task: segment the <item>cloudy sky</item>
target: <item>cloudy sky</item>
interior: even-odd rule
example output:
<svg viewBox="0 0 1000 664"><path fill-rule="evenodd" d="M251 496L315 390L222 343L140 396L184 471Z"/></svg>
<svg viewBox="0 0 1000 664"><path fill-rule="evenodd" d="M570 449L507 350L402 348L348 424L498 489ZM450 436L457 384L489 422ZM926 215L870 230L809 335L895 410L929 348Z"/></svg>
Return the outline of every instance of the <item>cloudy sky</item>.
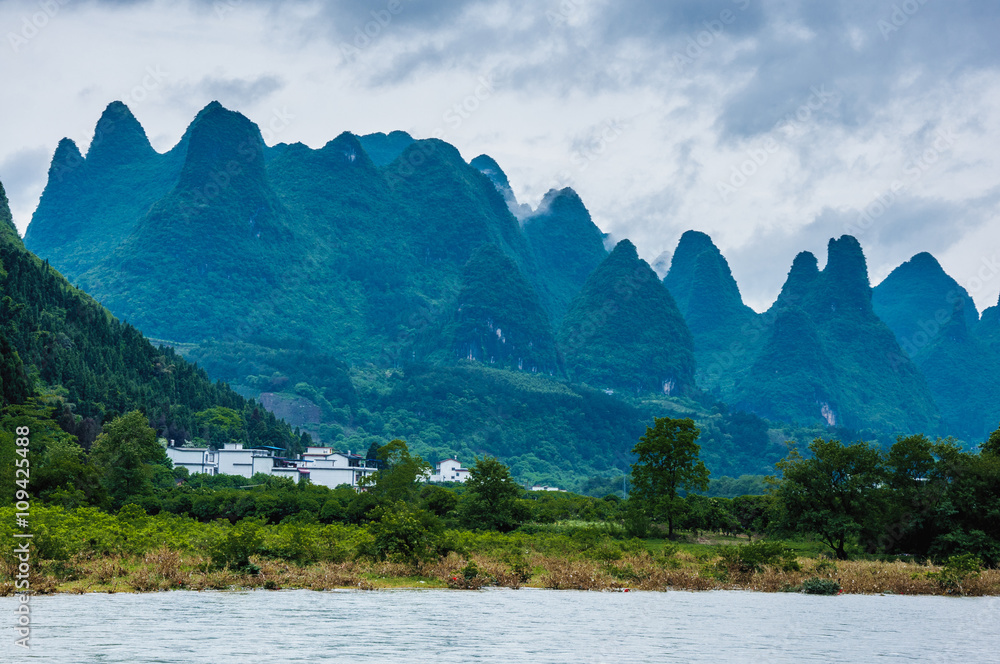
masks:
<svg viewBox="0 0 1000 664"><path fill-rule="evenodd" d="M44 184L48 162L59 139L68 135L85 151L103 107L117 98L129 105L160 152L173 147L199 108L216 99L260 124L269 143L300 141L317 148L346 129L359 134L402 129L419 138L438 136L456 145L467 159L486 152L503 166L519 199L534 206L551 187L572 186L580 193L600 227L614 238L629 237L650 262L673 250L684 229L708 232L728 258L747 302L759 311L775 298L796 252L810 249L824 264L827 239L850 232L864 245L873 284L918 251L929 251L969 290L980 309L996 304L1000 285L1000 6L991 0L631 0L354 0L338 2L261 2L254 0L0 0L0 82L4 91L0 129L0 174L23 234Z"/></svg>

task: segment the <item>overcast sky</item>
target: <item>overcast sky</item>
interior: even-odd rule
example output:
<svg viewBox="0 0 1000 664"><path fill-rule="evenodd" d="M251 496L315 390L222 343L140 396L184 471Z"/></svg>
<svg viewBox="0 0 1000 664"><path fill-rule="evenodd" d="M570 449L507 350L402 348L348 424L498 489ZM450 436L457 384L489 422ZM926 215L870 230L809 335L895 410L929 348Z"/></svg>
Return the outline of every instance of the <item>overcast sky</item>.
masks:
<svg viewBox="0 0 1000 664"><path fill-rule="evenodd" d="M760 311L773 301L798 250L812 250L824 264L827 239L849 233L858 237L866 252L873 285L914 253L929 251L969 290L980 309L996 304L1000 287L1000 5L994 1L930 0L704 0L615 2L611 0L356 0L344 2L0 0L0 119L0 173L22 235L45 183L48 162L59 139L68 135L85 151L102 110L112 99L126 101L159 151L173 147L197 111L213 99L259 123L269 144L300 141L317 148L346 129L359 134L402 129L419 138L437 136L454 144L467 160L486 152L502 165L520 201L535 205L551 187L572 186L579 192L599 227L616 239L629 237L650 262L673 250L682 231L693 228L710 234L729 260L747 303Z"/></svg>

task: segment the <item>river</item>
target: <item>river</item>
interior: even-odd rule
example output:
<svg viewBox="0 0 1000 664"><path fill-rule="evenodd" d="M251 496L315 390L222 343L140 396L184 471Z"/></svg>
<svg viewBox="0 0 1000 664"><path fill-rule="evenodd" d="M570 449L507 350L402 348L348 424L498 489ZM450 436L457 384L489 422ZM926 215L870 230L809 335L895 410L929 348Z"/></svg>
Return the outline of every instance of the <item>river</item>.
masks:
<svg viewBox="0 0 1000 664"><path fill-rule="evenodd" d="M116 663L184 663L241 664L297 662L527 662L536 663L771 662L1000 662L1000 598L844 595L831 597L727 591L611 593L522 589L473 591L418 590L313 592L304 590L64 595L34 597L31 602L31 650L14 647L14 629L3 629L3 662ZM0 598L0 613L7 625L14 625L15 597Z"/></svg>

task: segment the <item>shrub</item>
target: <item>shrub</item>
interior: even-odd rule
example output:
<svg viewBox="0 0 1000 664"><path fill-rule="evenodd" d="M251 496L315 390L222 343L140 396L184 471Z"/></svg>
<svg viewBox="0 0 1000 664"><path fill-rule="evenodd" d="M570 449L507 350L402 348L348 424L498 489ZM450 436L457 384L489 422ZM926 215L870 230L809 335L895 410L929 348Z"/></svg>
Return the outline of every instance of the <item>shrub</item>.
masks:
<svg viewBox="0 0 1000 664"><path fill-rule="evenodd" d="M644 508L635 501L629 501L627 507L623 524L626 536L633 538L646 538L650 536L651 521Z"/></svg>
<svg viewBox="0 0 1000 664"><path fill-rule="evenodd" d="M964 585L969 579L978 577L982 569L982 563L976 555L969 553L949 556L941 571L928 573L929 578L935 579L940 588L949 593L965 594Z"/></svg>
<svg viewBox="0 0 1000 664"><path fill-rule="evenodd" d="M838 572L838 567L832 560L824 559L818 562L815 566L814 571L818 573L835 574Z"/></svg>
<svg viewBox="0 0 1000 664"><path fill-rule="evenodd" d="M219 538L214 542L210 549L210 554L213 567L220 568L227 567L234 571L250 574L256 574L260 570L250 562L250 556L259 554L263 551L264 536L262 530L263 523L256 519L244 519L235 526L229 529Z"/></svg>
<svg viewBox="0 0 1000 664"><path fill-rule="evenodd" d="M806 594L823 595L836 595L840 593L841 589L840 583L836 580L815 577L804 580L801 586L802 592Z"/></svg>
<svg viewBox="0 0 1000 664"><path fill-rule="evenodd" d="M439 536L435 531L440 529L435 516L422 510L412 509L403 502L399 501L392 506L376 508L371 514L376 518L368 527L373 539L366 553L376 559L410 563L415 565L436 555L436 546Z"/></svg>

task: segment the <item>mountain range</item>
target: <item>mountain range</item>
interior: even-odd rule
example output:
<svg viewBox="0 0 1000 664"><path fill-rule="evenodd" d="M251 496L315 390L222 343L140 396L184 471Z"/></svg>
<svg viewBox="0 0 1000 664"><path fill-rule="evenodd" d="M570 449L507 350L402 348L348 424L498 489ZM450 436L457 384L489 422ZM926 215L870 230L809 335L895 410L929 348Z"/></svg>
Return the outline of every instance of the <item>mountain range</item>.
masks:
<svg viewBox="0 0 1000 664"><path fill-rule="evenodd" d="M796 256L776 303L760 315L744 304L726 259L707 234L684 232L662 282L627 239L610 248L573 189L550 190L536 210L518 201L500 164L485 154L466 162L454 147L438 139L417 140L402 132L358 136L345 132L316 150L301 144L267 146L252 121L213 102L198 113L174 149L159 155L126 105L115 101L102 114L85 157L68 138L57 145L45 190L23 243L124 321L184 355L247 397L260 398L324 441L361 448L372 440L403 436L428 455L492 453L504 455L531 477L556 476L567 464L586 474L621 466L643 419L666 410L721 420L707 430L728 431L730 414L742 412L795 426L845 428L874 435L921 432L980 440L1000 422L997 391L989 380L1000 366L1000 318L993 307L979 316L971 300L928 254L919 254L872 290L862 248L851 235L831 240L824 269L808 251ZM589 417L590 430L578 428L578 417Z"/></svg>

